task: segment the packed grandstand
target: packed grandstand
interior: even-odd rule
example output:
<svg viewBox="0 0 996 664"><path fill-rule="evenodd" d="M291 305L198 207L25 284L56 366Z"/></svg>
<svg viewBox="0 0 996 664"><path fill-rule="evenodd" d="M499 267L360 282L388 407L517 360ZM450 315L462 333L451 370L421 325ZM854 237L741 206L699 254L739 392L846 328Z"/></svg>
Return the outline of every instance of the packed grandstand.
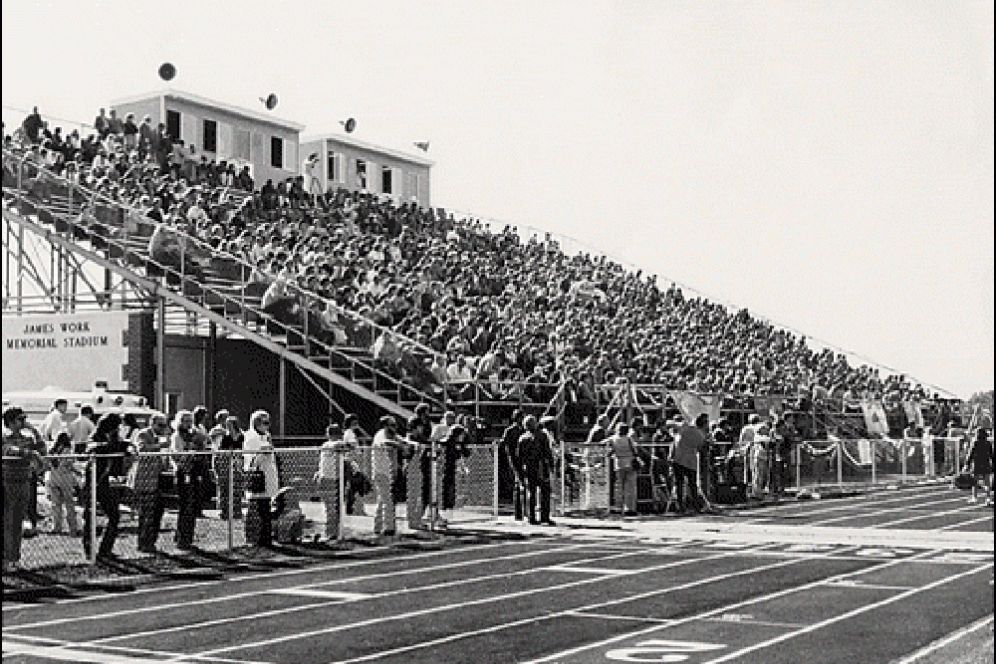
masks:
<svg viewBox="0 0 996 664"><path fill-rule="evenodd" d="M911 378L853 362L846 354L827 348L814 349L805 337L739 309L735 310L592 253L567 254L553 238L522 237L514 226L495 228L477 219L342 188L316 196L308 193L302 176L261 183L233 164L193 157L162 130L118 121L92 130L64 133L33 112L14 130L4 127L4 188L27 177L36 196L43 201L68 184L88 192L89 204L82 212L101 224L102 209L112 203L124 206L134 234L148 236L148 252L160 265L197 269L218 260L248 264L246 290L260 295L262 309L285 324L310 323L310 334L327 344L370 348L379 368L423 393L436 394L471 381L485 400L545 403L558 384L571 402L595 402L599 387L624 382L740 398L773 394L805 409L814 404L843 412L871 399L895 408L930 403L944 413L958 412L957 402L941 398ZM356 313L376 326L356 326ZM946 416L933 421L946 427Z"/></svg>

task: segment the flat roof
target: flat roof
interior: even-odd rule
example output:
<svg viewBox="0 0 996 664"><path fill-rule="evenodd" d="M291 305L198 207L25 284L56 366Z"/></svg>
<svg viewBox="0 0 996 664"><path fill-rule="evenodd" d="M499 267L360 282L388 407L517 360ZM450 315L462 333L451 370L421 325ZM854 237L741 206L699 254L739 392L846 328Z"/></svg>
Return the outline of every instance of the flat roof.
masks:
<svg viewBox="0 0 996 664"><path fill-rule="evenodd" d="M301 137L300 141L301 145L318 141L324 142L332 140L351 146L390 156L397 159L429 167L434 166L435 162L429 159L383 146L358 140L346 134L332 132L324 134Z"/></svg>
<svg viewBox="0 0 996 664"><path fill-rule="evenodd" d="M299 132L304 131L305 125L279 118L269 114L232 105L183 91L167 88L167 89L145 93L118 99L110 101L111 105L123 104L162 98L171 98L221 110L239 116L274 125Z"/></svg>

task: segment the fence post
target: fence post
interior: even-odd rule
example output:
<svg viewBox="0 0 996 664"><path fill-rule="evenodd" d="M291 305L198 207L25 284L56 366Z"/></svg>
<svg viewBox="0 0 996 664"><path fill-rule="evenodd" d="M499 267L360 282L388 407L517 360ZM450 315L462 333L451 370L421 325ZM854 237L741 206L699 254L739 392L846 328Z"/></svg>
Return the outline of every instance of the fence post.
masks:
<svg viewBox="0 0 996 664"><path fill-rule="evenodd" d="M837 482L839 487L843 487L843 457L844 449L842 440L838 440L836 443L837 451Z"/></svg>
<svg viewBox="0 0 996 664"><path fill-rule="evenodd" d="M228 465L227 504L227 508L228 524L227 528L228 540L228 551L234 550L234 496L234 468L236 451L232 450L228 450Z"/></svg>
<svg viewBox="0 0 996 664"><path fill-rule="evenodd" d="M877 479L877 453L880 441L881 440L874 438L870 440L871 464L871 483L874 485Z"/></svg>
<svg viewBox="0 0 996 664"><path fill-rule="evenodd" d="M341 451L337 453L336 462L338 466L337 483L336 490L338 493L337 507L338 511L338 525L336 535L336 541L341 542L343 538L343 523L346 512L346 507L345 502L346 498L345 483L345 461L346 451Z"/></svg>
<svg viewBox="0 0 996 664"><path fill-rule="evenodd" d="M901 461L901 483L905 484L907 481L907 469L908 447L908 439L904 436L900 447Z"/></svg>
<svg viewBox="0 0 996 664"><path fill-rule="evenodd" d="M499 517L499 446L497 440L493 440L491 444L492 456L492 512L493 518Z"/></svg>
<svg viewBox="0 0 996 664"><path fill-rule="evenodd" d="M90 543L89 562L92 565L96 565L98 547L97 536L97 478L96 455L91 453L89 466L90 496L89 495L90 503L88 507L90 511L89 533L88 534Z"/></svg>

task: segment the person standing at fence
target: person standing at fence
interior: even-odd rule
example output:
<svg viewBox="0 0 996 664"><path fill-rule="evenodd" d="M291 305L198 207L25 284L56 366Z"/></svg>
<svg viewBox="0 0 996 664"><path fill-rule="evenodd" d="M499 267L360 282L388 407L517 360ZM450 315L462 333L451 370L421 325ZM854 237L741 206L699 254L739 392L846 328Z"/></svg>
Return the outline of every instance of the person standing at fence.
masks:
<svg viewBox="0 0 996 664"><path fill-rule="evenodd" d="M196 523L207 486L209 461L207 436L196 427L194 413L188 410L180 410L175 417L170 445L170 449L176 473L176 488L178 499L178 513L175 540L178 550L190 550L194 548L193 542L196 528Z"/></svg>
<svg viewBox="0 0 996 664"><path fill-rule="evenodd" d="M407 423L407 438L411 446L411 457L408 462L407 471L407 498L406 513L410 530L424 527L423 517L425 509L431 500L431 453L430 436L432 424L429 414L431 409L428 404L422 403L416 406L414 415Z"/></svg>
<svg viewBox="0 0 996 664"><path fill-rule="evenodd" d="M546 433L539 427L535 416L529 415L524 418L523 423L525 431L518 441L517 453L521 466L521 472L526 484L527 494L527 512L528 520L531 525L555 525L550 517L551 511L551 477L555 462L551 445ZM537 519L537 506L539 510L539 519Z"/></svg>
<svg viewBox="0 0 996 664"><path fill-rule="evenodd" d="M64 525L68 527L69 534L77 538L80 534L76 511L76 493L81 489L81 483L73 468L73 457L59 458L58 457L73 454L72 441L69 433L64 431L59 433L50 452L45 480L46 495L50 503L52 520L52 533L62 533Z"/></svg>
<svg viewBox="0 0 996 664"><path fill-rule="evenodd" d="M237 417L229 414L227 410L221 410L215 415L216 425L209 431L212 446L215 451L214 466L216 481L216 496L219 509L219 518L225 520L243 518L243 503L244 466L241 451L243 446L244 434L239 425Z"/></svg>
<svg viewBox="0 0 996 664"><path fill-rule="evenodd" d="M750 465L752 481L752 496L759 500L763 499L769 488L770 456L770 449L771 439L767 423L758 426L748 451L748 457Z"/></svg>
<svg viewBox="0 0 996 664"><path fill-rule="evenodd" d="M279 489L279 477L270 430L271 418L266 410L257 410L251 416L249 429L246 434L244 442L246 475L246 491L249 505L245 526L246 543L260 547L269 547L272 543L272 521L271 502Z"/></svg>
<svg viewBox="0 0 996 664"><path fill-rule="evenodd" d="M351 450L343 439L343 432L341 426L333 423L326 428L326 441L322 444L319 454L318 468L314 476L320 496L325 508L325 534L328 541L336 541L340 538L341 514L341 503L340 498L343 493L340 469L343 461L342 455Z"/></svg>
<svg viewBox="0 0 996 664"><path fill-rule="evenodd" d="M28 505L33 469L41 469L44 460L33 447L33 435L25 435L23 431L27 423L26 415L21 408L14 406L4 410L2 417L4 428L2 442L3 520L3 572L14 571L20 562L23 525Z"/></svg>
<svg viewBox="0 0 996 664"><path fill-rule="evenodd" d="M698 455L707 446L708 414L702 413L696 417L693 424L682 424L678 432L672 458L672 468L674 476L679 511L685 511L686 500L691 503L694 510L700 511L704 503L698 489Z"/></svg>
<svg viewBox="0 0 996 664"><path fill-rule="evenodd" d="M96 427L93 421L94 413L93 407L89 405L81 406L77 417L67 425L67 430L70 435L73 444L86 443L95 430Z"/></svg>
<svg viewBox="0 0 996 664"><path fill-rule="evenodd" d="M126 463L125 456L129 454L129 445L119 437L122 419L116 412L101 415L86 452L90 459L87 465L83 491L84 503L84 520L82 538L84 552L88 559L92 552L93 519L98 506L103 512L107 520L97 553L98 558L113 558L113 548L119 531L121 498L126 476ZM92 497L96 494L96 506L92 502Z"/></svg>
<svg viewBox="0 0 996 664"><path fill-rule="evenodd" d="M137 546L139 553L157 553L156 547L164 511L163 474L170 469L169 457L163 455L169 443L170 425L166 415L160 412L153 412L149 419L149 426L138 430L134 437L134 447L137 455L129 469L128 485L132 492L133 501L138 510L138 523Z"/></svg>
<svg viewBox="0 0 996 664"><path fill-rule="evenodd" d="M616 426L614 435L608 439L609 454L613 457L616 477L620 486L624 516L635 516L637 512L637 477L642 464L636 445L630 434L630 428L628 424L619 421Z"/></svg>
<svg viewBox="0 0 996 664"><path fill-rule="evenodd" d="M993 506L992 492L993 452L993 445L987 429L979 428L971 442L966 455L966 462L962 472L969 472L969 467L976 481L972 487L972 495L968 502L974 504L978 502L978 485L980 481L984 484L986 491L986 506Z"/></svg>
<svg viewBox="0 0 996 664"><path fill-rule="evenodd" d="M391 536L396 534L395 517L395 501L393 491L393 484L397 468L398 451L406 450L407 446L397 435L397 422L393 416L387 415L380 419L380 427L373 440L371 454L371 462L376 504L374 520L374 532L380 535Z"/></svg>
<svg viewBox="0 0 996 664"><path fill-rule="evenodd" d="M510 425L503 431L500 446L503 453L508 462L512 475L512 494L514 518L520 521L524 518L524 506L525 488L524 479L521 474L520 462L517 455L518 441L525 431L522 425L522 412L516 408L512 413Z"/></svg>
<svg viewBox="0 0 996 664"><path fill-rule="evenodd" d="M467 442L468 430L463 424L456 424L449 431L446 436L438 445L437 449L441 459L442 473L442 485L441 508L445 510L453 510L457 505L457 488L458 472L465 474L464 460L472 454Z"/></svg>

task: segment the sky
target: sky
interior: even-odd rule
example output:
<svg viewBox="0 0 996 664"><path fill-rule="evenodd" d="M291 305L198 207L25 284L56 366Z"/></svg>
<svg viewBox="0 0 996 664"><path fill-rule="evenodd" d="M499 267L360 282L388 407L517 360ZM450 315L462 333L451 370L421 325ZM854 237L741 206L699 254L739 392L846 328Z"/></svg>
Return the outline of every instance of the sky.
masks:
<svg viewBox="0 0 996 664"><path fill-rule="evenodd" d="M490 220L559 234L698 295L742 309L890 373L904 373L930 388L964 398L993 388L993 107L993 2L978 0L506 0L276 1L153 3L85 0L43 2L3 1L3 116L9 127L34 105L48 118L91 122L98 109L118 99L168 87L255 110L270 92L279 96L274 115L306 125L305 136L341 131L340 120L356 118L356 139L420 155L413 142L430 141L433 204ZM178 69L169 85L157 78L158 66L168 60Z"/></svg>

